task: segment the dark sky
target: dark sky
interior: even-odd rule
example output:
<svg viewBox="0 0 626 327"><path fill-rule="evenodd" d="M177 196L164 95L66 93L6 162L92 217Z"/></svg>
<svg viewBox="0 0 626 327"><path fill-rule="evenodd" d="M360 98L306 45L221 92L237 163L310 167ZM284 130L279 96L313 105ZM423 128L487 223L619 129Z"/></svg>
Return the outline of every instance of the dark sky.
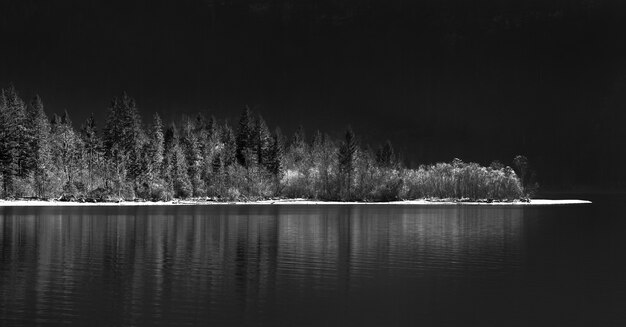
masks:
<svg viewBox="0 0 626 327"><path fill-rule="evenodd" d="M408 163L416 164L460 158L485 164L496 158L508 164L516 153L527 153L544 185L566 186L579 185L624 186L623 161L626 141L623 125L626 120L626 9L615 1L572 0L552 1L492 1L310 0L238 1L227 0L127 1L0 0L0 87L13 83L24 99L40 93L49 114L67 109L77 125L93 112L103 125L109 100L125 91L136 99L145 117L157 111L167 119L178 119L182 113L206 112L221 118L235 119L246 104L263 115L270 124L292 133L300 123L311 133L316 128L338 135L350 123L365 143L376 144L390 138L403 151Z"/></svg>

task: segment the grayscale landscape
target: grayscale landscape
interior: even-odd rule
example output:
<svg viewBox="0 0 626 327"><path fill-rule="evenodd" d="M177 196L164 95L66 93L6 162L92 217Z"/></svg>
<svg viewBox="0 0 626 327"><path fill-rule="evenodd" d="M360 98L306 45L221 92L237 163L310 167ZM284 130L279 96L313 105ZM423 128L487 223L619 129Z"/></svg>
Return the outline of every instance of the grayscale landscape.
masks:
<svg viewBox="0 0 626 327"><path fill-rule="evenodd" d="M54 0L0 0L0 326L626 326L626 218L626 128L626 4L608 0L472 1L336 0Z"/></svg>

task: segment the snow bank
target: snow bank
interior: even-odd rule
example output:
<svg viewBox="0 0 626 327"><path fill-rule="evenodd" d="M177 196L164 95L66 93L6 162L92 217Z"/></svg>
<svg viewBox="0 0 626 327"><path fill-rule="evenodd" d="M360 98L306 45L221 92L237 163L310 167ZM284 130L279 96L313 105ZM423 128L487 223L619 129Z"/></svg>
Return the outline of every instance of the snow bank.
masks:
<svg viewBox="0 0 626 327"><path fill-rule="evenodd" d="M385 202L343 202L319 201L300 199L290 199L286 200L269 200L246 202L222 202L200 201L187 201L139 202L99 203L63 202L59 201L23 200L10 201L0 200L0 206L11 206L15 207L24 206L146 206L179 205L357 205L455 205L461 205L518 206L541 205L560 205L583 204L590 204L592 201L572 199L562 200L538 199L531 199L530 202L494 202L490 203L482 202L464 202L417 200Z"/></svg>

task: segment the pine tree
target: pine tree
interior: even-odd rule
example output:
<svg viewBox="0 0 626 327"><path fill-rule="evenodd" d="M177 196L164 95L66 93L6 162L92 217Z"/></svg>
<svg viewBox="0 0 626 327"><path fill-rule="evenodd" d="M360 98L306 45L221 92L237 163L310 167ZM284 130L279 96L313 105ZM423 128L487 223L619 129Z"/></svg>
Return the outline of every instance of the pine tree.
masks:
<svg viewBox="0 0 626 327"><path fill-rule="evenodd" d="M52 162L50 140L51 127L48 119L45 113L42 101L39 96L35 96L31 103L29 114L30 130L32 131L31 148L32 153L33 185L35 195L41 198L51 196L50 181L53 167Z"/></svg>
<svg viewBox="0 0 626 327"><path fill-rule="evenodd" d="M17 145L14 138L14 133L16 122L12 114L8 105L7 90L3 89L2 88L0 96L0 167L2 175L3 189L3 196L6 197L13 196L13 183L18 171L17 160Z"/></svg>
<svg viewBox="0 0 626 327"><path fill-rule="evenodd" d="M232 129L228 123L225 123L222 133L222 144L223 142L222 159L223 165L226 167L230 166L236 163L237 157L237 153L238 147L234 133Z"/></svg>
<svg viewBox="0 0 626 327"><path fill-rule="evenodd" d="M216 118L213 116L211 116L206 126L207 133L207 137L211 139L212 138L219 137L219 126L218 126Z"/></svg>
<svg viewBox="0 0 626 327"><path fill-rule="evenodd" d="M354 195L357 199L370 200L373 192L371 192L382 185L374 184L377 182L374 177L376 170L376 161L374 152L370 146L366 145L362 151L358 151L355 160L355 171L354 173L356 182Z"/></svg>
<svg viewBox="0 0 626 327"><path fill-rule="evenodd" d="M173 170L172 172L173 176L174 196L178 198L186 198L192 196L193 189L190 180L189 180L187 164L185 156L179 144L176 144L172 150Z"/></svg>
<svg viewBox="0 0 626 327"><path fill-rule="evenodd" d="M207 147L209 146L208 142L209 138L207 129L208 127L206 119L202 113L198 113L193 123L193 134L196 139L197 143L198 151L200 159L204 162L205 155L208 151ZM200 166L200 174L202 174L202 167L203 163L201 161Z"/></svg>
<svg viewBox="0 0 626 327"><path fill-rule="evenodd" d="M319 174L317 190L316 192L317 196L323 199L330 199L334 197L334 193L331 181L332 183L333 168L336 164L337 156L337 150L334 143L329 136L318 131L315 136L311 152L312 154L312 163L318 172Z"/></svg>
<svg viewBox="0 0 626 327"><path fill-rule="evenodd" d="M138 189L144 198L149 198L153 200L165 200L169 198L165 192L165 186L161 176L161 172L164 156L164 137L161 120L158 114L153 115L153 122L150 131L151 131L149 139L143 146L141 153L141 173L137 179Z"/></svg>
<svg viewBox="0 0 626 327"><path fill-rule="evenodd" d="M125 92L121 98L114 98L109 109L109 114L105 128L104 135L104 143L106 156L113 158L111 150L116 146L117 151L121 151L121 155L114 156L118 159L123 158L129 162L123 164L127 169L128 176L131 182L135 182L136 177L141 174L140 152L145 141L145 136L143 130L141 121L135 101L130 97Z"/></svg>
<svg viewBox="0 0 626 327"><path fill-rule="evenodd" d="M318 129L314 136L311 151L311 164L313 168L317 173L317 178L315 179L319 185L314 185L313 193L315 198L323 197L325 193L326 186L325 188L324 181L326 180L325 176L328 172L328 167L324 166L325 161L324 154L325 137Z"/></svg>
<svg viewBox="0 0 626 327"><path fill-rule="evenodd" d="M8 99L10 111L17 123L14 137L18 148L18 176L21 178L27 177L29 173L29 163L33 160L30 160L31 154L31 150L29 146L31 136L28 127L26 107L25 103L18 95L16 90L11 86Z"/></svg>
<svg viewBox="0 0 626 327"><path fill-rule="evenodd" d="M164 137L162 123L160 116L156 113L153 117L152 134L152 138L150 139L152 164L156 172L162 164L164 155Z"/></svg>
<svg viewBox="0 0 626 327"><path fill-rule="evenodd" d="M167 193L173 195L174 194L172 173L173 169L173 160L172 156L174 144L177 143L176 136L177 132L176 127L173 123L165 130L164 137L164 157L161 172L161 177L164 181L164 185Z"/></svg>
<svg viewBox="0 0 626 327"><path fill-rule="evenodd" d="M282 176L283 170L284 142L282 134L280 128L276 128L276 130L272 137L271 141L271 145L269 150L268 161L266 165L269 172L273 175L274 183L274 194L279 195L281 191L281 186L280 181Z"/></svg>
<svg viewBox="0 0 626 327"><path fill-rule="evenodd" d="M342 182L340 186L345 199L352 199L352 188L355 157L358 148L356 138L351 128L349 127L345 135L345 141L340 145L338 156L339 166L342 177Z"/></svg>
<svg viewBox="0 0 626 327"><path fill-rule="evenodd" d="M212 172L213 174L217 174L219 173L221 168L223 167L222 157L223 156L219 153L215 155L212 161Z"/></svg>
<svg viewBox="0 0 626 327"><path fill-rule="evenodd" d="M181 141L181 145L187 162L188 174L192 186L193 196L202 196L205 192L204 186L202 182L201 175L202 163L203 159L198 138L196 126L190 119L185 119L183 122L183 135Z"/></svg>
<svg viewBox="0 0 626 327"><path fill-rule="evenodd" d="M270 173L278 177L282 172L283 168L282 162L284 153L284 143L282 134L280 129L277 128L273 136L268 158L267 168Z"/></svg>
<svg viewBox="0 0 626 327"><path fill-rule="evenodd" d="M197 113L194 123L194 132L197 134L206 131L207 126L207 122L203 114L201 113Z"/></svg>
<svg viewBox="0 0 626 327"><path fill-rule="evenodd" d="M387 168L393 166L396 161L394 150L391 143L388 139L376 152L376 161L379 166Z"/></svg>
<svg viewBox="0 0 626 327"><path fill-rule="evenodd" d="M81 129L81 135L83 146L84 155L83 156L84 165L87 171L86 184L86 191L89 192L94 188L97 173L100 169L100 165L102 157L101 149L102 145L98 136L96 124L93 114L92 114L83 125Z"/></svg>
<svg viewBox="0 0 626 327"><path fill-rule="evenodd" d="M215 118L212 115L206 124L204 130L205 140L203 141L204 145L202 148L202 178L206 186L209 187L217 182L217 172L222 165L220 154L222 148L220 127L219 127Z"/></svg>
<svg viewBox="0 0 626 327"><path fill-rule="evenodd" d="M239 164L247 168L257 162L256 154L256 144L254 134L255 128L252 113L247 106L246 109L241 113L236 139L236 157Z"/></svg>
<svg viewBox="0 0 626 327"><path fill-rule="evenodd" d="M128 155L120 148L118 144L113 144L108 153L107 157L105 158L106 162L106 166L108 171L107 175L107 184L113 193L117 195L117 201L125 198L127 188L127 173Z"/></svg>
<svg viewBox="0 0 626 327"><path fill-rule="evenodd" d="M306 134L303 126L301 124L294 134L290 147L289 151L290 155L290 160L297 168L304 160L305 162L308 152L308 148L306 140Z"/></svg>
<svg viewBox="0 0 626 327"><path fill-rule="evenodd" d="M174 133L173 145L171 150L172 170L171 172L173 184L174 196L178 198L185 198L191 196L193 191L188 172L188 165L186 157L180 143L180 139L176 133Z"/></svg>
<svg viewBox="0 0 626 327"><path fill-rule="evenodd" d="M163 124L158 113L155 113L152 120L152 131L149 145L148 158L146 158L146 172L148 181L148 192L150 193L150 197L154 200L167 199L166 188L163 178L163 165L165 154L165 136L163 132ZM154 192L158 190L158 194Z"/></svg>
<svg viewBox="0 0 626 327"><path fill-rule="evenodd" d="M256 142L257 161L259 165L269 170L269 166L271 165L271 158L272 136L263 118L260 115L257 120L255 138L256 138Z"/></svg>
<svg viewBox="0 0 626 327"><path fill-rule="evenodd" d="M165 148L166 152L164 164L163 175L165 181L173 195L178 198L185 198L191 196L193 191L191 183L189 179L187 160L180 144L180 139L178 131L175 125L173 123L165 133Z"/></svg>
<svg viewBox="0 0 626 327"><path fill-rule="evenodd" d="M211 157L211 161L207 164L205 176L205 180L207 187L207 196L220 196L223 192L224 169L224 165L222 159L222 154L218 152Z"/></svg>
<svg viewBox="0 0 626 327"><path fill-rule="evenodd" d="M63 190L66 195L76 195L77 192L76 183L78 167L79 153L82 146L81 141L74 129L68 114L66 110L61 118L55 115L51 128L52 134L52 151L55 164L60 171L63 184Z"/></svg>
<svg viewBox="0 0 626 327"><path fill-rule="evenodd" d="M22 195L21 191L28 185L24 185L30 173L30 167L32 163L31 138L32 133L29 133L29 124L26 118L26 105L18 95L14 87L12 86L2 91L0 98L0 109L2 118L0 118L0 127L2 130L0 138L0 162L2 165L3 187L5 196Z"/></svg>

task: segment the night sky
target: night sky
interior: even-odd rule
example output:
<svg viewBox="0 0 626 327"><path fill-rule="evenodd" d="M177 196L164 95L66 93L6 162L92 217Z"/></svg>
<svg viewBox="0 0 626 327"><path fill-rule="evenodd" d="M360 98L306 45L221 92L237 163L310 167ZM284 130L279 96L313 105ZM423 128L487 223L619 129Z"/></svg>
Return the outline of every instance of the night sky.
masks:
<svg viewBox="0 0 626 327"><path fill-rule="evenodd" d="M509 164L516 153L526 154L537 171L539 182L548 188L597 187L606 189L625 185L626 115L626 7L615 1L572 0L552 1L526 1L276 0L272 1L192 0L109 1L89 0L66 1L0 0L0 88L13 83L24 99L40 93L49 115L67 110L77 126L93 112L102 127L111 98L125 91L136 99L146 121L156 111L168 120L178 120L182 114L201 112L234 121L247 104L270 123L290 133L302 124L311 136L316 128L338 136L350 124L363 141L375 146L389 138L403 153L407 164L414 165L457 158L487 164L495 158Z"/></svg>

